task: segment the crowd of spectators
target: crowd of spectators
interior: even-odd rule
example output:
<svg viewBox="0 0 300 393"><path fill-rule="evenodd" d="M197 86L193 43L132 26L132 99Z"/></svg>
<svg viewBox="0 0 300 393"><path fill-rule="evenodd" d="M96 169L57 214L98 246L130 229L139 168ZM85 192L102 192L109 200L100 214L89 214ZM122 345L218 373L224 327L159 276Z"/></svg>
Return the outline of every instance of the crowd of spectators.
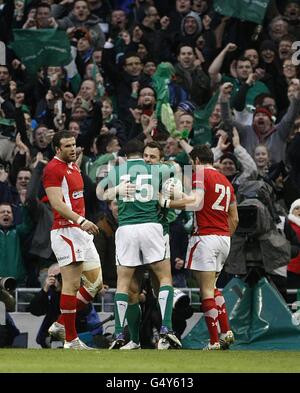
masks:
<svg viewBox="0 0 300 393"><path fill-rule="evenodd" d="M95 192L97 183L116 161L128 141L134 138L147 142L155 139L163 145L166 159L175 160L181 165L188 163L188 154L195 144L207 144L214 148L215 165L237 188L246 179L264 179L274 188L274 205L287 217L292 203L300 197L300 68L294 43L300 39L300 0L270 0L262 26L219 14L214 9L212 0L52 0L10 1L2 0L0 7L0 38L6 45L6 63L0 65L0 276L11 276L17 279L19 287L43 287L49 266L56 262L50 246L51 210L41 183L43 168L54 154L51 144L54 133L64 129L71 131L77 141L78 162L83 173L87 218L99 225L100 233L94 240L101 258L105 285L113 288L117 284L114 257L114 234L117 227L117 210L113 201L108 204L97 200ZM21 58L9 46L13 39L13 29L57 29L65 32L71 45L72 62L59 66L50 63L40 68L34 76L28 72ZM175 212L170 228L171 260L175 286L188 286L189 278L184 269L184 260L192 219L189 214ZM171 134L159 115L162 95L167 98L175 117L179 137ZM300 269L294 260L292 271L293 286L300 286ZM165 91L156 82L160 78L165 80Z"/></svg>

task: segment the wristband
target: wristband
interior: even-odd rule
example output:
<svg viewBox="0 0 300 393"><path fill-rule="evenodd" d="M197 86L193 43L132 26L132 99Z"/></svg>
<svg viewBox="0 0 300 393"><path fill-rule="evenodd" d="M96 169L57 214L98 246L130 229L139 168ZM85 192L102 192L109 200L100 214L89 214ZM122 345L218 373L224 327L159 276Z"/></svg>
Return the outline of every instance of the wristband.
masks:
<svg viewBox="0 0 300 393"><path fill-rule="evenodd" d="M168 199L165 199L164 202L164 208L169 208L170 206L170 202L172 202Z"/></svg>
<svg viewBox="0 0 300 393"><path fill-rule="evenodd" d="M79 216L79 217L76 222L77 224L81 226L86 220L85 217Z"/></svg>

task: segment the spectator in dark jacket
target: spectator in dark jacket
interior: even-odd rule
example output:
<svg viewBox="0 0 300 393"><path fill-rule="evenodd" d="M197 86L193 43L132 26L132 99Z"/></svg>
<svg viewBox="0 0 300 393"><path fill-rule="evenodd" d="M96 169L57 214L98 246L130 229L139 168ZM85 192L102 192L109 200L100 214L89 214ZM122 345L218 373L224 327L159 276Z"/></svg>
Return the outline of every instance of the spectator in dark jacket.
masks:
<svg viewBox="0 0 300 393"><path fill-rule="evenodd" d="M209 101L211 93L210 92L210 80L207 74L202 70L201 66L196 61L195 49L191 46L187 44L183 44L179 47L178 54L178 62L175 67L176 75L176 80L178 84L186 90L189 95L189 99L194 103L201 107L202 106Z"/></svg>

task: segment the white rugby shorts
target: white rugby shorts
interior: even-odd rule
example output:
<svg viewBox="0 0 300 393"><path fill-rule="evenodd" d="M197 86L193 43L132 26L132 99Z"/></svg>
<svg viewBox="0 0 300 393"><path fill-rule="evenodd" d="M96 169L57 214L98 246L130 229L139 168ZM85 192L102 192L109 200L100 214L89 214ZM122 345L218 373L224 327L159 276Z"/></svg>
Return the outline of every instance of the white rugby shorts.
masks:
<svg viewBox="0 0 300 393"><path fill-rule="evenodd" d="M166 248L162 225L157 223L145 223L143 224L134 224L122 226L117 229L115 238L116 246L116 264L118 265L132 267L148 264L164 260L166 253Z"/></svg>
<svg viewBox="0 0 300 393"><path fill-rule="evenodd" d="M189 242L186 257L185 268L198 271L208 271L219 272L221 271L230 251L230 236L208 235L203 236L191 236Z"/></svg>
<svg viewBox="0 0 300 393"><path fill-rule="evenodd" d="M165 234L164 236L165 244L165 248L166 250L165 255L165 259L170 259L170 243L169 234Z"/></svg>
<svg viewBox="0 0 300 393"><path fill-rule="evenodd" d="M51 230L51 245L59 265L61 267L68 265L74 262L83 262L83 271L91 270L101 266L99 256L93 241L93 236L84 231L78 227L68 227Z"/></svg>

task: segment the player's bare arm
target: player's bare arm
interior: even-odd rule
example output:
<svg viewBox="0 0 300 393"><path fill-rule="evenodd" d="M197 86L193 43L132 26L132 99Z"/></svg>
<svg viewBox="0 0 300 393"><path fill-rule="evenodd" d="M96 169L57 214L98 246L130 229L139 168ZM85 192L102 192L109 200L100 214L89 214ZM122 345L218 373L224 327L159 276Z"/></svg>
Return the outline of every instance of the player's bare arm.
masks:
<svg viewBox="0 0 300 393"><path fill-rule="evenodd" d="M162 207L172 208L182 210L186 209L193 210L199 210L201 206L204 196L204 191L202 190L193 190L190 195L184 194L183 192L182 197L182 198L174 200L170 199L165 199L162 195L159 200Z"/></svg>
<svg viewBox="0 0 300 393"><path fill-rule="evenodd" d="M117 186L110 187L106 189L105 189L100 185L102 184L98 184L96 191L96 192L98 199L106 201L113 200L117 198L119 196L123 197L127 197L134 196L136 190L136 186L128 181L123 181Z"/></svg>
<svg viewBox="0 0 300 393"><path fill-rule="evenodd" d="M230 204L228 212L228 220L230 235L232 236L234 233L238 225L239 220L237 206L236 202L232 202L234 203Z"/></svg>
<svg viewBox="0 0 300 393"><path fill-rule="evenodd" d="M60 187L47 187L45 191L49 199L52 208L56 210L60 215L69 220L80 225L81 229L87 232L95 235L98 234L99 230L95 224L74 212L67 206L63 200L63 196L62 191Z"/></svg>

